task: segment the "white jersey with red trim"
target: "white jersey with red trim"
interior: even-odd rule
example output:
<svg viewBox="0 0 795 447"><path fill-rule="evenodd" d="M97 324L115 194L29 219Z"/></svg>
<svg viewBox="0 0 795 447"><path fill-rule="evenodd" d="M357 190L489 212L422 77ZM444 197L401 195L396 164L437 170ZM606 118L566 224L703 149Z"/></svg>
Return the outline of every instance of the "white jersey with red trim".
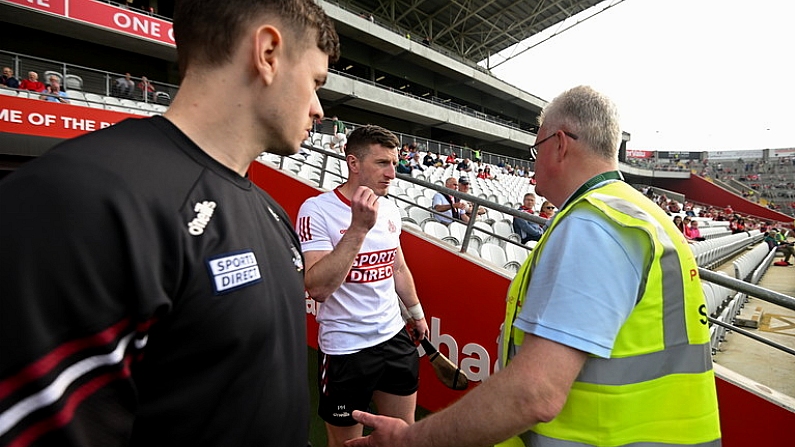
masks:
<svg viewBox="0 0 795 447"><path fill-rule="evenodd" d="M376 224L369 232L343 284L318 308L317 319L320 325L318 338L320 348L324 353L334 355L350 354L378 344L391 338L405 326L400 312L393 274L401 229L401 218L398 208L390 201L382 197L378 201L379 208ZM302 204L298 214L296 229L300 239L303 252L333 250L339 242L350 225L352 216L349 201L336 189L309 199Z"/></svg>

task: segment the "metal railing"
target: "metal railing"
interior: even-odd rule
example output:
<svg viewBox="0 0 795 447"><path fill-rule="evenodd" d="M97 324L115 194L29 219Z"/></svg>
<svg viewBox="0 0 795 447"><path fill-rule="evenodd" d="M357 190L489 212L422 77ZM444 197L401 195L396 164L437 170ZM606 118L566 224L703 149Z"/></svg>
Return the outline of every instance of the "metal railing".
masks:
<svg viewBox="0 0 795 447"><path fill-rule="evenodd" d="M716 285L726 289L736 291L734 295L725 294L715 306L714 313L707 317L711 325L713 354L717 353L720 344L728 331L732 331L789 354L795 355L795 350L745 330L733 324L743 305L751 296L791 310L795 310L795 298L766 288L713 271L699 266L698 271L702 281ZM543 226L548 223L546 219L475 196L448 189L435 183L415 178L407 174L396 174L397 178L422 188L426 188L465 200L473 204L473 216L481 206L513 217L528 220ZM340 184L347 178L340 172L328 172L329 159L334 158L344 163L344 157L337 153L304 143L303 149L321 154L321 163L311 166L319 171L319 176L314 179L318 185L325 185L325 175L334 175ZM463 254L470 252L469 244L477 232L485 233L494 238L530 251L532 249L514 240L486 230L477 226L474 218L468 222L458 221L466 226L465 236L456 250ZM284 169L286 159L290 158L300 163L306 163L306 160L300 160L300 156L280 157L279 169ZM431 214L438 215L442 214L432 209L424 208ZM757 238L745 235L746 242ZM508 276L515 272L504 270ZM412 202L411 206L421 206ZM726 237L728 243L732 237Z"/></svg>
<svg viewBox="0 0 795 447"><path fill-rule="evenodd" d="M430 152L436 154L448 155L454 152L460 158L465 158L474 159L474 150L468 147L417 136L396 131L392 131L398 138L401 144L415 144L420 152ZM526 171L530 168L531 164L528 160L489 152L481 150L481 157L484 163L496 165L501 161L515 167L521 166ZM328 142L324 143L319 133L312 136L313 144L317 147L327 150ZM341 120L349 131L355 129L359 124ZM321 127L323 129L331 129L330 118L324 118ZM330 139L330 135L326 136Z"/></svg>
<svg viewBox="0 0 795 447"><path fill-rule="evenodd" d="M43 58L0 50L0 65L12 67L20 81L27 78L28 72L33 71L39 75L39 81L47 85L49 75L56 75L67 92L73 90L96 94L137 100L146 103L150 102L169 106L171 99L176 95L179 86L149 79L150 83L155 87L156 93L144 95L139 86L142 77L131 77L135 85L135 89L131 95L124 95L116 89L116 80L125 74L110 72Z"/></svg>

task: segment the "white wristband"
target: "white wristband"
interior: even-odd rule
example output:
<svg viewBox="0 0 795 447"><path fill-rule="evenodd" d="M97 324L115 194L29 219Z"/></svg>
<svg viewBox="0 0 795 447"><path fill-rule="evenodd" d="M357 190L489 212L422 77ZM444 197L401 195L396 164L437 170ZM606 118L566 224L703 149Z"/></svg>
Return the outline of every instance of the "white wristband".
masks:
<svg viewBox="0 0 795 447"><path fill-rule="evenodd" d="M420 303L419 303L415 305L407 308L407 309L411 315L412 319L417 320L423 319L424 317L424 312L422 307Z"/></svg>

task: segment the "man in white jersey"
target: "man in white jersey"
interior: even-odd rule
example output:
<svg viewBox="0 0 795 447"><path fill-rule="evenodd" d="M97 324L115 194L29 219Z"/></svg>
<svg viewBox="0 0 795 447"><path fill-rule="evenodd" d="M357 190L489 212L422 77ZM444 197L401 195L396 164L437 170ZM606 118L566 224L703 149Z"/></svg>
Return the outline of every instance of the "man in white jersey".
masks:
<svg viewBox="0 0 795 447"><path fill-rule="evenodd" d="M429 335L428 326L400 246L401 218L398 208L385 198L397 164L399 141L390 131L377 126L361 126L349 135L345 152L349 173L348 181L334 190L309 199L301 207L296 225L304 253L306 269L305 284L309 295L321 305L317 315L319 325L319 414L326 422L329 446L341 446L345 440L361 436L363 427L350 417L354 409L365 410L372 399L381 414L399 418L409 423L414 422L419 365L415 342ZM409 310L411 334L406 330L398 300Z"/></svg>

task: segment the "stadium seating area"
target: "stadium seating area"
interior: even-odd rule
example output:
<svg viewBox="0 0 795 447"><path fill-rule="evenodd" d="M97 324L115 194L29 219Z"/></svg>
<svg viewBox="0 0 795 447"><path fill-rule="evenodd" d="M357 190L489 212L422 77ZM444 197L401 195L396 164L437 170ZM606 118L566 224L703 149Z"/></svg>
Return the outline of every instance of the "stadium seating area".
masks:
<svg viewBox="0 0 795 447"><path fill-rule="evenodd" d="M151 98L139 94L134 97L123 97L114 91L115 80L123 75L36 57L15 53L0 51L0 65L12 67L17 75L24 77L29 70L39 73L39 80L46 84L51 75L57 77L65 89L71 104L146 116L150 116L164 113L178 88L174 85L153 81L152 83L157 90ZM37 99L41 97L40 93L4 88L0 88L0 95L14 95L21 97ZM141 78L131 78L137 83Z"/></svg>
<svg viewBox="0 0 795 447"><path fill-rule="evenodd" d="M150 116L162 114L167 110L166 106L160 104L143 102L91 93L86 93L75 90L68 90L70 104L75 105L127 113L145 116ZM24 98L37 99L41 97L40 93L17 90L4 88L0 88L0 95L4 95L15 96Z"/></svg>
<svg viewBox="0 0 795 447"><path fill-rule="evenodd" d="M493 268L502 268L509 277L516 272L534 247L535 241L522 246L519 236L513 232L511 223L516 209L525 193L535 191L527 178L500 173L497 179L477 179L474 173L462 173L470 178L473 201L486 209L486 214L468 225L459 221L445 226L434 219L431 201L435 193L443 188L445 178L463 175L452 166L415 170L410 174L399 174L390 187L388 196L400 209L404 227L453 250L474 256ZM291 172L314 186L329 190L344 182L347 175L347 167L340 155L328 150L329 135L318 133L301 153L287 158L264 153L259 160ZM767 252L765 244L759 244L765 235L758 230L732 234L726 221L717 221L707 218L695 218L700 224L702 236L707 240L692 243L691 248L700 267L711 269L726 262L753 245ZM710 306L710 314L718 317L725 307L724 300L714 299ZM501 172L495 165L490 165L493 172ZM709 287L720 287L709 283Z"/></svg>

